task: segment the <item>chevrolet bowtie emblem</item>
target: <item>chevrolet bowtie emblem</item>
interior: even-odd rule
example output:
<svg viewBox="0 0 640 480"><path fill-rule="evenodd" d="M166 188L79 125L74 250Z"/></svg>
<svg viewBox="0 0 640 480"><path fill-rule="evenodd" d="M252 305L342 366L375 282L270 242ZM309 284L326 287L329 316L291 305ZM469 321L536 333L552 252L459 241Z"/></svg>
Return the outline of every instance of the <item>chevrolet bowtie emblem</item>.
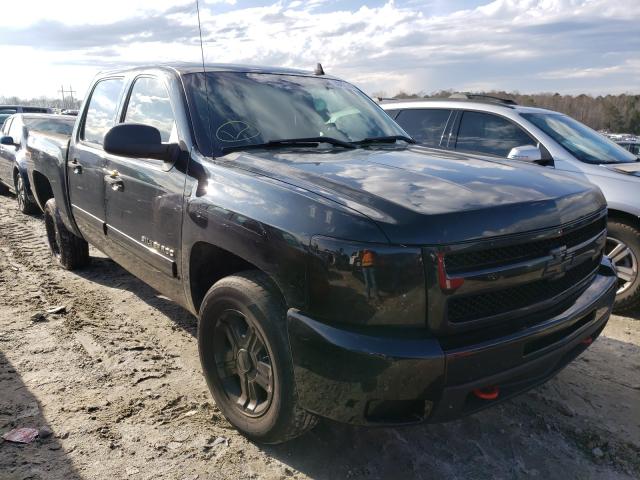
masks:
<svg viewBox="0 0 640 480"><path fill-rule="evenodd" d="M566 245L550 250L549 254L552 258L546 264L543 276L548 277L560 277L564 275L573 262L575 256L575 252L568 252Z"/></svg>

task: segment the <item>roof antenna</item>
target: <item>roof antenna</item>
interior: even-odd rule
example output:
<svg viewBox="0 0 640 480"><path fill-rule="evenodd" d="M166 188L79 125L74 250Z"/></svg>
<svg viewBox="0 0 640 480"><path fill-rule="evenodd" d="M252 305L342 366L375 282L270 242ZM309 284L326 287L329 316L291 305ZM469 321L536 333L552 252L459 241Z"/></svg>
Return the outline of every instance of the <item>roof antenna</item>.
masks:
<svg viewBox="0 0 640 480"><path fill-rule="evenodd" d="M319 75L317 76L325 75L325 73L321 64L322 63L317 63L314 73L314 75Z"/></svg>
<svg viewBox="0 0 640 480"><path fill-rule="evenodd" d="M200 45L201 53L202 66L203 70L203 77L205 89L205 94L207 101L208 124L209 130L209 135L211 135L212 128L211 127L211 116L209 100L208 93L208 82L206 76L205 60L203 44L202 31L200 15L199 0L195 0L196 6L198 24Z"/></svg>

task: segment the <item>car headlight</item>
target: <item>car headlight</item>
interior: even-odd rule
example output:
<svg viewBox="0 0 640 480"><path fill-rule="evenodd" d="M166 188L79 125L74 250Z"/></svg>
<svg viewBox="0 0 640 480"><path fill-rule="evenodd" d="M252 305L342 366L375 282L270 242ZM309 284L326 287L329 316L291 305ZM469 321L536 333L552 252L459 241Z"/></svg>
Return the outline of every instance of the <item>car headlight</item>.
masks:
<svg viewBox="0 0 640 480"><path fill-rule="evenodd" d="M354 242L319 236L314 236L311 241L311 258L309 266L309 313L316 318L332 323L346 323L354 325L403 326L426 327L426 299L425 274L420 248Z"/></svg>

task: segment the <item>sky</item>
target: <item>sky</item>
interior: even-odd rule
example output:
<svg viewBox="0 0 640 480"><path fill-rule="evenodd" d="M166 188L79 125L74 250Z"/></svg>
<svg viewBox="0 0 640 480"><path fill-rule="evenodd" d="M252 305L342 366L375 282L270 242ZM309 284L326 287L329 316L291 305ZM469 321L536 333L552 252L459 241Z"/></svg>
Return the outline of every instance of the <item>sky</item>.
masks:
<svg viewBox="0 0 640 480"><path fill-rule="evenodd" d="M525 93L545 92L602 94L640 93L640 3L636 0L415 0L381 1L331 0L285 1L199 0L205 62L285 66L311 70L320 61L326 72L352 82L368 93L431 92L447 88L460 91L503 90ZM74 88L76 97L82 97L96 72L131 65L176 61L201 62L196 0L66 0L50 1L23 0L0 6L0 56L5 59L0 77L0 96L59 96L61 86Z"/></svg>

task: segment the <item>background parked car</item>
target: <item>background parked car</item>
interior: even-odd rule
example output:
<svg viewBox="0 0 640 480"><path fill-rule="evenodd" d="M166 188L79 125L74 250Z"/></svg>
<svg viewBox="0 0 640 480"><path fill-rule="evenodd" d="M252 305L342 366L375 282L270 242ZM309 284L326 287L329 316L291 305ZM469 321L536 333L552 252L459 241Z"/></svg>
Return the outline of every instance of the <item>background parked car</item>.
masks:
<svg viewBox="0 0 640 480"><path fill-rule="evenodd" d="M513 101L482 95L456 94L445 100L409 100L381 101L382 108L419 142L430 147L481 154L521 161L535 162L548 167L567 172L573 176L586 179L600 187L607 199L609 210L607 253L614 261L619 279L616 307L618 311L632 309L640 304L640 277L638 273L640 256L640 163L635 155L571 117L550 110L520 106Z"/></svg>
<svg viewBox="0 0 640 480"><path fill-rule="evenodd" d="M640 158L640 140L637 140L633 141L617 141L616 143L622 147L629 151L637 157Z"/></svg>
<svg viewBox="0 0 640 480"><path fill-rule="evenodd" d="M53 109L46 107L34 107L30 106L8 105L0 105L0 128L2 127L6 119L10 116L16 113L43 113L48 114L53 113Z"/></svg>
<svg viewBox="0 0 640 480"><path fill-rule="evenodd" d="M38 212L39 208L31 192L28 177L26 173L26 147L29 131L35 130L65 137L70 137L75 121L75 117L49 114L15 114L8 117L2 127L0 138L0 190L11 190L16 193L19 209L25 214Z"/></svg>

